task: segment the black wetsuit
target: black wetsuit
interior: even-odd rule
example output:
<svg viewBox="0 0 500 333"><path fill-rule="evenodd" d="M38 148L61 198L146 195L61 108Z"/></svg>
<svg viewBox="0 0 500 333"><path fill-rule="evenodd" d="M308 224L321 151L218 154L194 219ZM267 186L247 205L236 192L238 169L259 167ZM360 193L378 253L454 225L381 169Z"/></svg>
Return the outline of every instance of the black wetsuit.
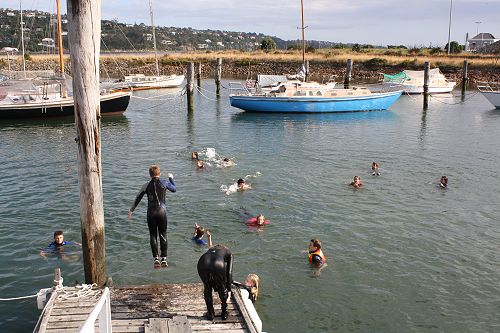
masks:
<svg viewBox="0 0 500 333"><path fill-rule="evenodd" d="M221 245L217 245L212 247L200 257L197 266L198 273L204 285L204 297L207 308L207 319L212 320L214 316L214 311L212 295L212 290L218 292L221 301L222 319L226 319L228 314L227 311L227 303L228 293L231 289L232 279L232 252L227 248Z"/></svg>
<svg viewBox="0 0 500 333"><path fill-rule="evenodd" d="M167 213L165 199L166 201L166 191L176 192L176 187L172 177L167 180L154 177L147 183L143 185L130 210L132 213L145 194L147 194L148 200L147 221L149 230L151 250L154 258L158 257L158 253L157 238L159 233L160 239L160 243L161 257L167 257L167 237L166 233L167 229Z"/></svg>

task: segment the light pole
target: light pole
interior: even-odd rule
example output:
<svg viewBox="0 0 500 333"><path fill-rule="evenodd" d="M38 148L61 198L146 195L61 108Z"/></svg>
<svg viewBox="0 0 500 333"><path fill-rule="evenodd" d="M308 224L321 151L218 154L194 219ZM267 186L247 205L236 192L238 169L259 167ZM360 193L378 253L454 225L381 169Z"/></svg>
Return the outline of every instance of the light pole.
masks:
<svg viewBox="0 0 500 333"><path fill-rule="evenodd" d="M476 35L478 35L478 30L479 32L478 28L479 30L479 25L483 22L479 21L476 21L475 24L477 25L476 30Z"/></svg>
<svg viewBox="0 0 500 333"><path fill-rule="evenodd" d="M450 48L451 50L450 44L451 30L452 14L453 0L450 0L450 4L449 19L449 24L448 39L447 50L447 54L450 55Z"/></svg>

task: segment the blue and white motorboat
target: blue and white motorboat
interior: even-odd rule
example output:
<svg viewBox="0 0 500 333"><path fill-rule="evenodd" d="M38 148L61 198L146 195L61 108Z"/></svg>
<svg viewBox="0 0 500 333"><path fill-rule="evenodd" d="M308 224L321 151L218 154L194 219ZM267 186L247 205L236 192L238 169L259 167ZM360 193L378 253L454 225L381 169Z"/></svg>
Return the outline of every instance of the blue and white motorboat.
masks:
<svg viewBox="0 0 500 333"><path fill-rule="evenodd" d="M292 81L281 84L276 90L269 92L249 91L247 87L238 82L234 82L230 83L231 92L230 95L230 102L231 106L239 108L245 111L257 112L314 113L386 110L401 96L402 91L372 93L369 89L361 87L355 87L351 89L337 89L330 86L308 82Z"/></svg>

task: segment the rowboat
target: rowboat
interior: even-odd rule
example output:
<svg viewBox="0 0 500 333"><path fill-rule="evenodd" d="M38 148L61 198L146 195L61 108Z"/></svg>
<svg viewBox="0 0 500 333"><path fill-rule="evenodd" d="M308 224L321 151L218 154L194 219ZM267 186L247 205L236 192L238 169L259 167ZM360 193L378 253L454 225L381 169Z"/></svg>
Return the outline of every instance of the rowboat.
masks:
<svg viewBox="0 0 500 333"><path fill-rule="evenodd" d="M385 91L392 90L401 90L406 93L411 94L421 94L424 90L424 71L412 71L406 70L394 75L383 74L382 85ZM448 81L444 75L440 72L439 68L434 68L429 71L429 93L450 93L454 88L457 82Z"/></svg>
<svg viewBox="0 0 500 333"><path fill-rule="evenodd" d="M500 109L500 83L486 82L478 82L477 88L488 101L495 106L496 109Z"/></svg>

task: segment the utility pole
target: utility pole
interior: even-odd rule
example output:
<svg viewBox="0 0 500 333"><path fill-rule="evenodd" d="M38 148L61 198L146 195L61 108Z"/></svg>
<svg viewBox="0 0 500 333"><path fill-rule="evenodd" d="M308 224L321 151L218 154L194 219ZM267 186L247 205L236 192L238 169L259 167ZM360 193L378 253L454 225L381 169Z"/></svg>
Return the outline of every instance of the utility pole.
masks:
<svg viewBox="0 0 500 333"><path fill-rule="evenodd" d="M447 54L450 55L450 48L451 50L450 43L451 32L452 14L453 0L450 0L450 5L449 20L449 24L448 39L447 50Z"/></svg>

